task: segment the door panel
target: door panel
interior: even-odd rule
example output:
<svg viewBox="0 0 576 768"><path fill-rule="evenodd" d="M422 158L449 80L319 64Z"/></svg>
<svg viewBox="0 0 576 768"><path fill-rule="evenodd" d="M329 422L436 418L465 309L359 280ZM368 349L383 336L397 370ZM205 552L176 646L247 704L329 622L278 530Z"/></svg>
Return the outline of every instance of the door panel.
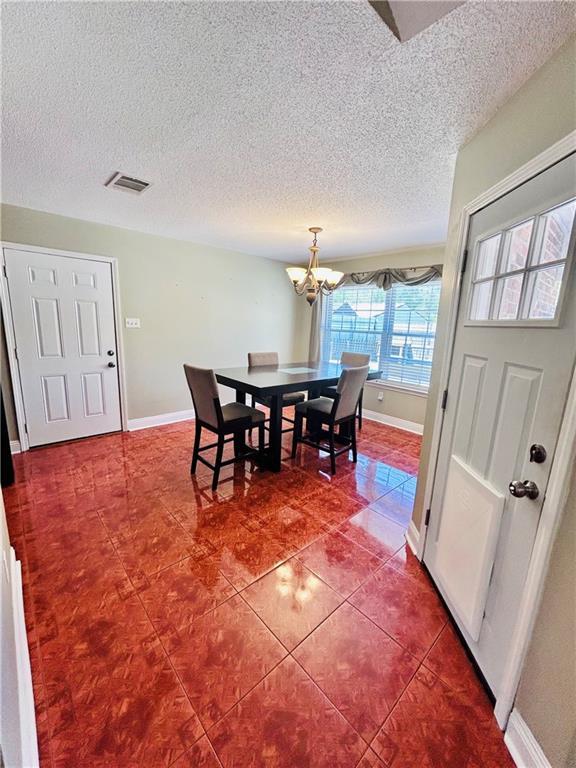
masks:
<svg viewBox="0 0 576 768"><path fill-rule="evenodd" d="M436 479L424 559L453 613L494 694L498 693L538 524L576 354L576 298L574 261L576 176L576 162L574 154L471 217L468 245L469 261L463 280ZM454 531L461 521L449 519L450 501L446 494L449 469L457 460L468 473L504 499L491 565L492 573L484 600L484 612L477 638L467 632L463 612L450 597L458 581L468 578L466 557L450 573L451 584L441 572L439 553L459 540ZM484 550L491 530L486 517L491 511L470 495L468 528L478 530L477 551ZM508 485L513 480L533 480L541 491L536 499L511 497ZM530 462L530 445L543 444L549 455L544 463ZM554 263L555 275L547 268Z"/></svg>
<svg viewBox="0 0 576 768"><path fill-rule="evenodd" d="M119 430L121 426L111 265L107 263L42 253L5 249L6 271L13 313L14 327L29 441L32 446Z"/></svg>

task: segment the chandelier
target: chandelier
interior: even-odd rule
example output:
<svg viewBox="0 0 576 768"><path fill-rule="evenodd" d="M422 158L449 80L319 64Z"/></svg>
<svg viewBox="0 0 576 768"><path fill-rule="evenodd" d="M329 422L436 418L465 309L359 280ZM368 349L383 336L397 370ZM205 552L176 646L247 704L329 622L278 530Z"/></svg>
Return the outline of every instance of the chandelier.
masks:
<svg viewBox="0 0 576 768"><path fill-rule="evenodd" d="M312 227L307 230L313 234L313 242L309 249L310 253L309 262L307 269L300 267L290 267L286 270L295 290L298 295L306 295L306 299L311 307L320 293L327 295L332 292L343 276L342 272L319 266L317 239L317 234L323 231L321 227Z"/></svg>

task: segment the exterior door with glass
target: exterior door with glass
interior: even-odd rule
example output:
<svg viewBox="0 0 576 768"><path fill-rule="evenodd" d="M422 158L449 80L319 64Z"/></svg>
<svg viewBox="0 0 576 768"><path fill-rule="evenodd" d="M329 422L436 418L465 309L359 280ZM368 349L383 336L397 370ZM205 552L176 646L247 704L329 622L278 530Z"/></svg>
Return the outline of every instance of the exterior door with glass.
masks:
<svg viewBox="0 0 576 768"><path fill-rule="evenodd" d="M576 196L576 158L573 154L472 216L467 246L468 261L463 280L434 493L424 555L425 562L453 614L493 693L498 698L502 673L507 658L554 454L576 355L576 297L574 259Z"/></svg>

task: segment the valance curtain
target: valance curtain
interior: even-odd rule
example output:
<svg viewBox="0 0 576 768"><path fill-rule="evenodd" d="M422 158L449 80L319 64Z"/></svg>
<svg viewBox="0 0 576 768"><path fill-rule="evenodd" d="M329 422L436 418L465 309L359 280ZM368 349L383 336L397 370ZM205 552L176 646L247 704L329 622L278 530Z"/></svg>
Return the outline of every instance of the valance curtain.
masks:
<svg viewBox="0 0 576 768"><path fill-rule="evenodd" d="M421 267L405 269L385 269L345 274L335 288L350 285L372 285L388 291L395 283L399 283L410 286L419 286L434 280L442 279L442 264L428 267ZM309 351L309 359L316 362L320 360L322 344L322 323L323 297L321 293L312 307L312 312Z"/></svg>

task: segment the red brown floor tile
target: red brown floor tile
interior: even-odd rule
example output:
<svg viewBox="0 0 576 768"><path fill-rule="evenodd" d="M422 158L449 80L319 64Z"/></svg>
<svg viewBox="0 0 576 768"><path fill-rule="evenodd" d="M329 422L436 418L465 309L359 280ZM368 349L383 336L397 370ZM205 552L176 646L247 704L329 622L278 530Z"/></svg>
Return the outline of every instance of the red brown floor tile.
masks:
<svg viewBox="0 0 576 768"><path fill-rule="evenodd" d="M405 543L394 555L388 562L388 565L415 580L425 589L435 594L435 591L432 582L424 567L413 553L407 543Z"/></svg>
<svg viewBox="0 0 576 768"><path fill-rule="evenodd" d="M169 650L174 637L195 620L220 604L236 593L235 589L218 569L215 558L206 558L199 562L191 557L148 577L147 582L139 591L139 595L147 614L165 645Z"/></svg>
<svg viewBox="0 0 576 768"><path fill-rule="evenodd" d="M449 621L424 659L423 665L434 673L452 690L464 694L472 700L486 701L486 694L462 645L455 630Z"/></svg>
<svg viewBox="0 0 576 768"><path fill-rule="evenodd" d="M342 603L343 598L338 595L326 584L297 560L291 559L276 568L242 592L244 598L285 646L290 651Z"/></svg>
<svg viewBox="0 0 576 768"><path fill-rule="evenodd" d="M505 746L487 699L483 702L472 701L465 696L452 690L432 672L422 667L416 674L376 737L371 746L389 768L420 768L424 766L440 766L444 768L513 768L514 764Z"/></svg>
<svg viewBox="0 0 576 768"><path fill-rule="evenodd" d="M283 437L282 472L276 476L248 462L223 468L217 492L211 490L211 470L201 465L193 478L189 473L194 424L185 422L133 433L115 434L37 449L15 457L17 482L4 492L9 530L23 567L24 596L42 768L169 768L229 768L233 766L364 768L420 764L443 768L457 764L457 751L451 740L454 732L472 753L472 765L507 767L507 757L480 684L441 608L428 575L400 538L407 518L397 499L414 496L420 437L367 420L360 435L357 465L345 454L337 459L337 475L331 476L329 457L306 448L290 459L290 434ZM425 661L394 705L411 669L407 648ZM424 727L438 711L448 713L437 738ZM483 721L478 727L458 723L462 712ZM287 648L306 665L325 693L287 652ZM357 731L369 738L384 717L371 750ZM409 746L421 761L411 763ZM447 740L446 754L436 745Z"/></svg>
<svg viewBox="0 0 576 768"><path fill-rule="evenodd" d="M208 738L204 735L196 744L173 763L171 768L221 768L221 764L216 755Z"/></svg>
<svg viewBox="0 0 576 768"><path fill-rule="evenodd" d="M384 560L391 558L405 543L405 527L397 524L367 506L343 524L339 529L341 533L376 556Z"/></svg>
<svg viewBox="0 0 576 768"><path fill-rule="evenodd" d="M438 597L421 587L416 581L405 576L388 565L384 565L359 588L350 598L350 602L372 620L406 649L422 661L447 621L447 617Z"/></svg>
<svg viewBox="0 0 576 768"><path fill-rule="evenodd" d="M418 661L351 605L345 604L340 607L294 651L294 656L358 733L368 742L373 738L418 667Z"/></svg>
<svg viewBox="0 0 576 768"><path fill-rule="evenodd" d="M360 761L355 768L384 768L384 763L378 757L372 749L368 749L363 756Z"/></svg>
<svg viewBox="0 0 576 768"><path fill-rule="evenodd" d="M412 515L414 501L415 489L411 484L405 483L383 496L372 502L370 506L379 513L389 518L402 526L407 527Z"/></svg>
<svg viewBox="0 0 576 768"><path fill-rule="evenodd" d="M381 560L336 530L319 539L298 554L297 558L337 592L345 598L353 592L373 573L383 564Z"/></svg>
<svg viewBox="0 0 576 768"><path fill-rule="evenodd" d="M210 731L210 739L224 768L320 768L349 768L356 765L366 748L365 743L296 662L289 656Z"/></svg>
<svg viewBox="0 0 576 768"><path fill-rule="evenodd" d="M364 506L363 503L338 490L334 485L331 484L324 487L302 501L300 507L303 511L317 519L322 520L327 526L335 526L339 525Z"/></svg>
<svg viewBox="0 0 576 768"><path fill-rule="evenodd" d="M285 649L240 596L235 596L181 631L177 645L171 653L171 660L197 713L206 729L219 720L232 706L264 677L286 654Z"/></svg>

